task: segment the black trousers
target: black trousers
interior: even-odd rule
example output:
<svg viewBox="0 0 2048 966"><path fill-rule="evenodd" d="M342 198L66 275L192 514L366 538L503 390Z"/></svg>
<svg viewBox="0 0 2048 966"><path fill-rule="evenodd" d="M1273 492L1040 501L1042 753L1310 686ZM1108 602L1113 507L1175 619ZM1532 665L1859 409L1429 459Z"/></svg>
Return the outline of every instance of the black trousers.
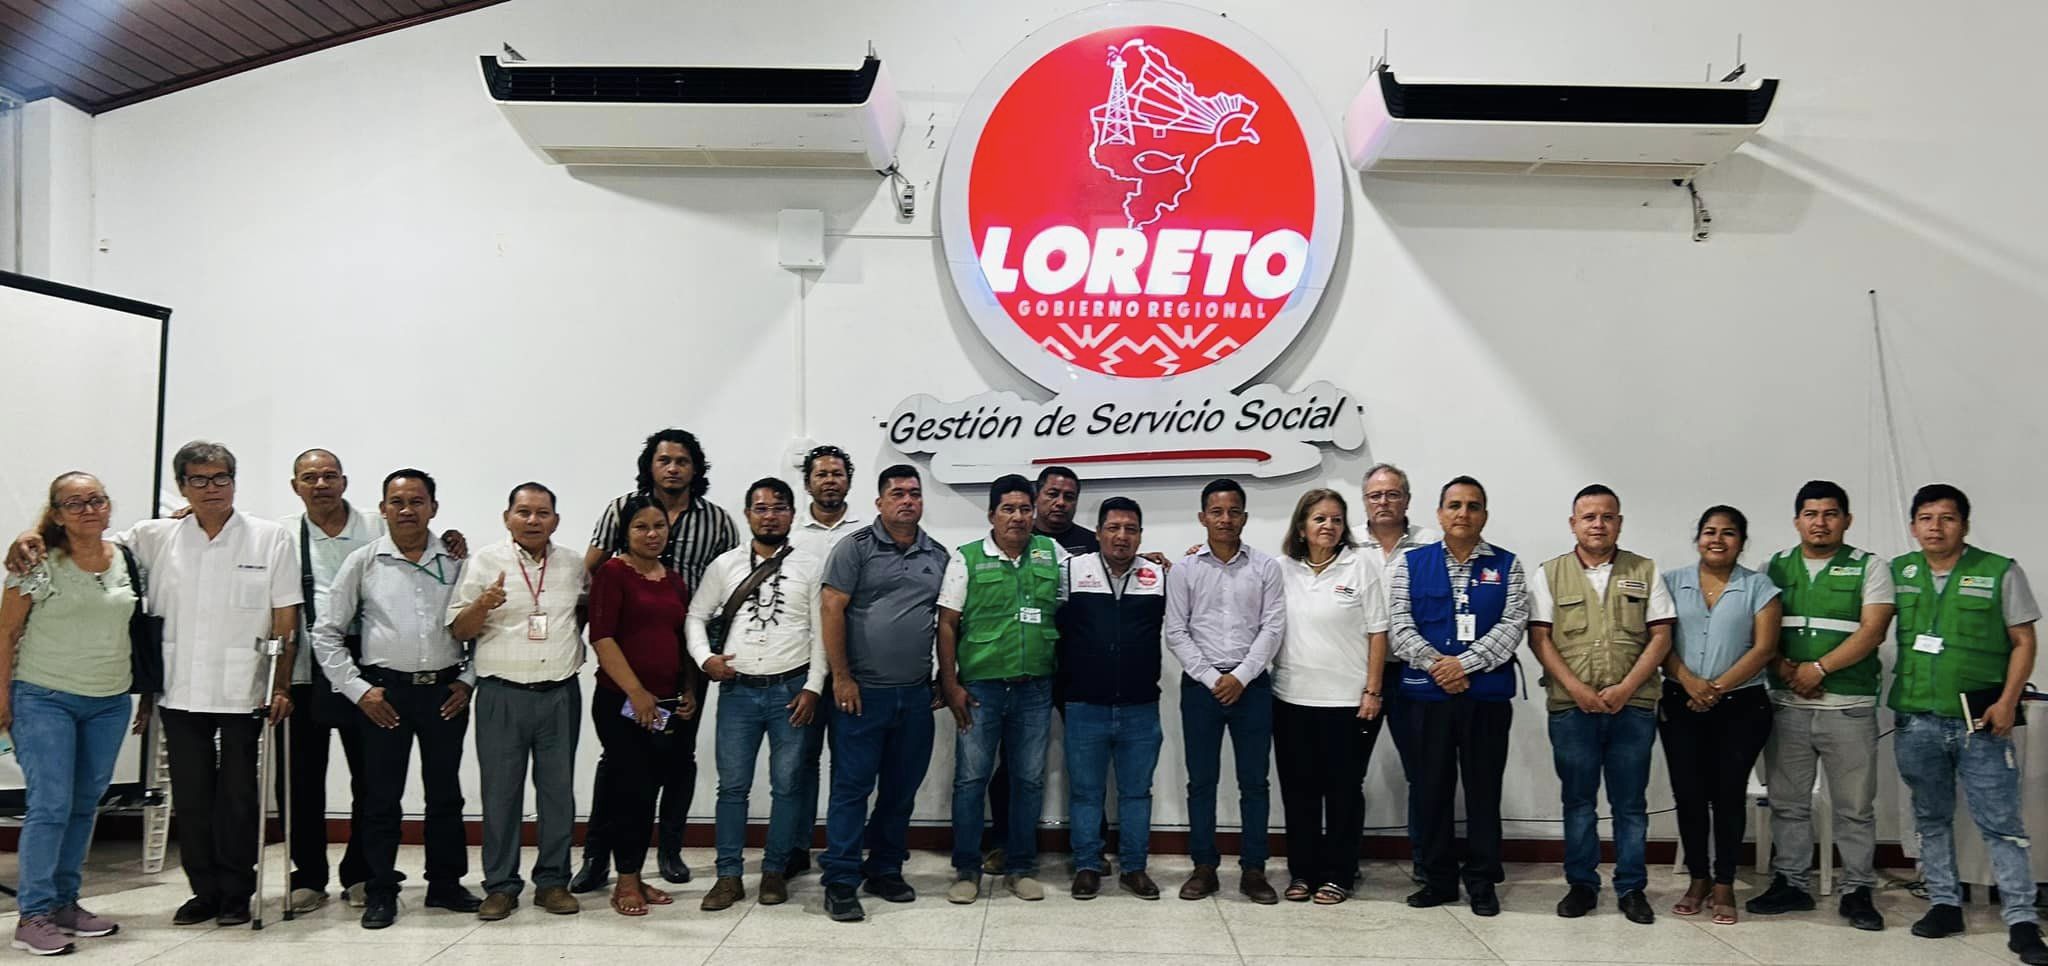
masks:
<svg viewBox="0 0 2048 966"><path fill-rule="evenodd" d="M368 875L366 893L375 896L395 896L401 879L394 865L401 838L402 799L413 749L418 746L425 796L425 875L430 887L457 885L469 868L463 817L464 801L458 778L469 721L468 708L451 719L443 719L440 708L450 695L449 684L385 686L385 697L401 719L395 728L385 729L363 718L359 726L362 753L361 792L355 811L362 816L361 850Z"/></svg>
<svg viewBox="0 0 2048 966"><path fill-rule="evenodd" d="M1411 734L1411 754L1419 773L1414 791L1418 851L1430 888L1440 893L1454 893L1461 880L1467 886L1502 882L1500 802L1512 720L1512 702L1477 700L1457 694L1444 701L1414 701L1406 711ZM1455 822L1458 782L1463 781L1466 821L1466 844L1462 863L1456 853Z"/></svg>
<svg viewBox="0 0 2048 966"><path fill-rule="evenodd" d="M178 830L180 861L193 895L229 906L248 902L255 888L258 807L257 744L261 720L251 713L203 713L162 708L161 712Z"/></svg>
<svg viewBox="0 0 2048 966"><path fill-rule="evenodd" d="M277 800L291 810L293 834L288 845L292 866L290 887L324 891L329 883L330 871L326 823L327 811L326 785L333 735L339 735L350 778L350 835L338 872L343 888L368 881L369 876L359 843L363 817L357 807L366 797L361 778L361 738L353 720L344 726L334 724L314 710L323 697L324 684L294 684L292 688L293 712L290 719L291 784L287 789L282 763L274 763Z"/></svg>
<svg viewBox="0 0 2048 966"><path fill-rule="evenodd" d="M1417 730L1408 723L1416 703L1402 696L1399 681L1405 663L1391 660L1383 668L1383 696L1381 717L1384 729L1392 740L1409 789L1406 804L1408 823L1406 831L1411 851L1411 864L1418 874L1421 868L1420 854L1416 844L1416 819L1421 813L1414 794L1419 765L1413 759L1412 741L1416 740Z"/></svg>
<svg viewBox="0 0 2048 966"><path fill-rule="evenodd" d="M1733 884L1745 831L1748 806L1747 791L1752 771L1772 729L1773 711L1766 687L1758 686L1735 690L1705 712L1690 711L1685 690L1667 680L1660 706L1659 727L1672 785L1683 852L1689 875L1695 879L1711 878L1717 884Z"/></svg>
<svg viewBox="0 0 2048 966"><path fill-rule="evenodd" d="M699 674L693 694L699 713L687 721L670 725L679 748L662 757L664 771L654 776L660 827L659 845L665 852L681 849L698 773L695 755L698 727L703 718L709 678ZM608 857L613 849L604 832L614 822L613 809L607 790L612 784L609 745L602 741L603 725L599 725L601 749L594 778L590 812L584 841L585 859ZM595 689L594 695L618 695L609 710L622 721L627 720L617 713L625 695L603 689ZM592 711L594 720L599 720L596 706L593 702ZM650 802L649 811L657 810Z"/></svg>
<svg viewBox="0 0 2048 966"><path fill-rule="evenodd" d="M623 693L600 687L594 690L591 702L592 723L604 752L594 798L607 804L601 818L594 807L590 835L586 840L587 850L597 841L620 875L641 873L652 833L657 794L675 798L667 783L682 767L678 759L690 758L689 770L694 781L694 750L701 713L686 721L672 721L668 733L653 733L619 712L627 699Z"/></svg>
<svg viewBox="0 0 2048 966"><path fill-rule="evenodd" d="M1356 707L1316 707L1290 704L1276 698L1273 703L1274 757L1282 792L1289 878L1307 882L1312 887L1331 883L1348 891L1355 887L1362 840L1365 805L1362 785L1368 763L1381 729L1381 720L1359 720Z"/></svg>

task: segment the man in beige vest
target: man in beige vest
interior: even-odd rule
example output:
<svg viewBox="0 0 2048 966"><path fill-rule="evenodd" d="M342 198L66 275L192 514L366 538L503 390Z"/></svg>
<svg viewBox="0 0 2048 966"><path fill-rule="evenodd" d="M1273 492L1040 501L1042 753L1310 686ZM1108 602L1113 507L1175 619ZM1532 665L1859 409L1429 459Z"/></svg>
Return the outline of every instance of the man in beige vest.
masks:
<svg viewBox="0 0 2048 966"><path fill-rule="evenodd" d="M1577 542L1573 551L1546 562L1530 582L1530 641L1544 672L1554 762L1561 784L1565 834L1565 868L1569 891L1556 907L1559 917L1580 918L1598 906L1600 847L1596 798L1604 775L1612 817L1616 857L1613 879L1619 907L1631 922L1648 925L1656 918L1643 893L1646 884L1647 787L1655 732L1660 665L1670 649L1675 608L1653 561L1616 547L1623 523L1618 496L1607 486L1593 483L1576 494L1569 523Z"/></svg>

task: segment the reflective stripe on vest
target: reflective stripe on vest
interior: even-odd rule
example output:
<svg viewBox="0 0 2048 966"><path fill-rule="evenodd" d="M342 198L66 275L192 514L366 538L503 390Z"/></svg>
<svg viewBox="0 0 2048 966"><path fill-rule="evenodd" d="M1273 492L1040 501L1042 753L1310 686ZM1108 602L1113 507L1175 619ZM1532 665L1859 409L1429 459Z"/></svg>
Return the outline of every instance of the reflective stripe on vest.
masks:
<svg viewBox="0 0 2048 966"><path fill-rule="evenodd" d="M1861 628L1859 622L1816 617L1812 618L1793 616L1784 616L1781 622L1781 627L1787 629L1811 628L1818 630L1846 634L1852 634Z"/></svg>

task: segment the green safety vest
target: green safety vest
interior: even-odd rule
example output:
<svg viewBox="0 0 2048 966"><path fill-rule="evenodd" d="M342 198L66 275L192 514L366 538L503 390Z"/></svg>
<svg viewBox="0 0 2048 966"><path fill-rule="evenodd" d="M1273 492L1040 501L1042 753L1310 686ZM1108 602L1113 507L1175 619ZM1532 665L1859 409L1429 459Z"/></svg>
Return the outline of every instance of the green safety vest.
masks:
<svg viewBox="0 0 2048 966"><path fill-rule="evenodd" d="M1930 712L1943 717L1962 718L1961 694L2005 685L2011 646L2004 618L2005 578L2012 560L1968 546L1938 593L1923 553L1916 551L1893 560L1898 606L1898 661L1888 705L1896 712ZM1942 653L1930 654L1915 649L1915 641L1923 634L1942 638Z"/></svg>
<svg viewBox="0 0 2048 966"><path fill-rule="evenodd" d="M1779 589L1783 612L1779 649L1783 657L1795 663L1815 662L1838 647L1859 629L1869 553L1844 544L1816 575L1810 577L1802 549L1796 546L1773 556L1768 567L1768 576ZM1875 651L1851 666L1829 669L1823 683L1825 692L1842 695L1877 695L1882 672L1880 656ZM1789 690L1789 685L1772 667L1768 682L1773 689Z"/></svg>
<svg viewBox="0 0 2048 966"><path fill-rule="evenodd" d="M1604 597L1594 591L1574 550L1544 563L1541 569L1553 599L1551 640L1575 678L1597 690L1619 684L1632 669L1650 640L1646 614L1656 570L1653 561L1617 548ZM1661 674L1653 672L1629 702L1632 707L1654 708L1661 691ZM1553 712L1577 707L1563 685L1544 676L1548 710Z"/></svg>
<svg viewBox="0 0 2048 966"><path fill-rule="evenodd" d="M984 541L978 539L959 548L967 568L967 594L962 610L956 658L960 682L1052 675L1056 667L1056 609L1058 605L1059 570L1055 542L1035 533L1017 565L986 551ZM1025 620L1035 611L1036 623Z"/></svg>

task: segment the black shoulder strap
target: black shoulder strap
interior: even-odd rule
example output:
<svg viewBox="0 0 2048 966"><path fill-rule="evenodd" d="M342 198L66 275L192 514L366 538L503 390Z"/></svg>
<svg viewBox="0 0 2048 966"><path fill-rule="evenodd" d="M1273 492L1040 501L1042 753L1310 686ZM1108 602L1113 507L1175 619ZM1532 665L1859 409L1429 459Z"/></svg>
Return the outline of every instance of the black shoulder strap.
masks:
<svg viewBox="0 0 2048 966"><path fill-rule="evenodd" d="M305 626L312 629L317 623L314 583L315 579L310 557L310 535L308 522L305 516L301 515L299 523L299 554L301 567L302 607Z"/></svg>
<svg viewBox="0 0 2048 966"><path fill-rule="evenodd" d="M144 609L144 600L146 593L146 587L141 577L140 572L132 551L127 546L116 543L123 558L126 571L131 587L136 597L136 613L142 613Z"/></svg>

